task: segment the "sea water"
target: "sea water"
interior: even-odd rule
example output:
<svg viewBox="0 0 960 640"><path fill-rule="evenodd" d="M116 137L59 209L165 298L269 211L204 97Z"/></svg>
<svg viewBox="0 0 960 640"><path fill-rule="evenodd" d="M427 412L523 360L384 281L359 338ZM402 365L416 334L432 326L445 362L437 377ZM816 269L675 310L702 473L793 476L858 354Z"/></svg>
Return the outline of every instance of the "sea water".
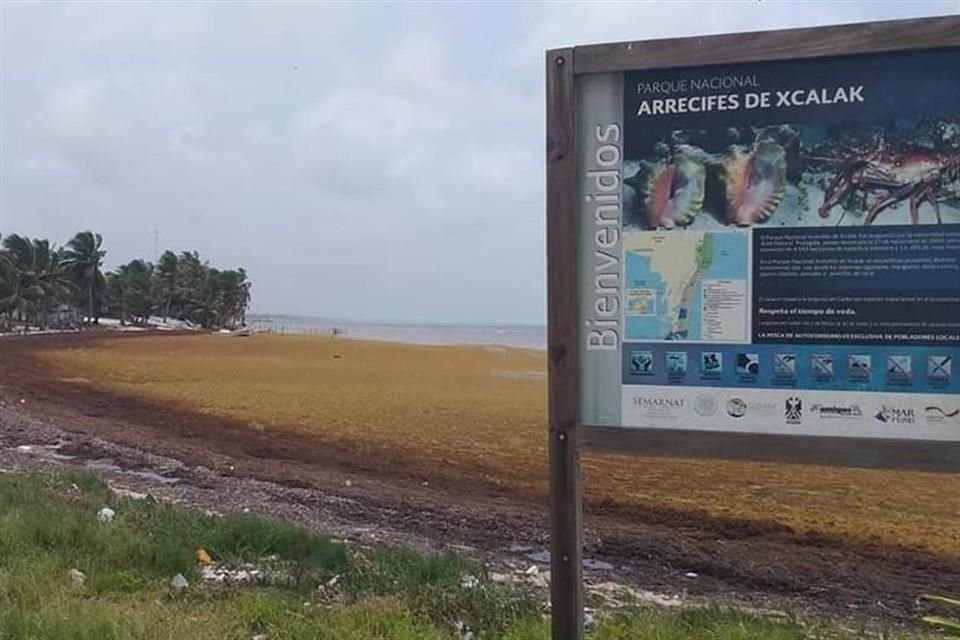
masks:
<svg viewBox="0 0 960 640"><path fill-rule="evenodd" d="M542 326L509 326L422 325L350 322L300 316L283 315L249 314L246 322L250 328L281 333L331 335L336 331L337 335L345 338L432 345L468 345L509 347L542 350L546 350L546 328Z"/></svg>

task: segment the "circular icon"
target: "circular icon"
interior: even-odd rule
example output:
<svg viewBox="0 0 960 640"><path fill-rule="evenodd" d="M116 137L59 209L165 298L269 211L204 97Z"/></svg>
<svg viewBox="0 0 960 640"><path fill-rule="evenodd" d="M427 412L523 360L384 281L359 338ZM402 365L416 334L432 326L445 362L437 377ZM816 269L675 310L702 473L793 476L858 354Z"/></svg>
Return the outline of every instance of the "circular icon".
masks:
<svg viewBox="0 0 960 640"><path fill-rule="evenodd" d="M697 414L704 417L712 416L718 411L718 403L715 397L711 395L700 395L695 400L694 409Z"/></svg>
<svg viewBox="0 0 960 640"><path fill-rule="evenodd" d="M743 400L739 398L731 398L726 405L726 412L732 417L739 418L744 416L747 411L747 403Z"/></svg>

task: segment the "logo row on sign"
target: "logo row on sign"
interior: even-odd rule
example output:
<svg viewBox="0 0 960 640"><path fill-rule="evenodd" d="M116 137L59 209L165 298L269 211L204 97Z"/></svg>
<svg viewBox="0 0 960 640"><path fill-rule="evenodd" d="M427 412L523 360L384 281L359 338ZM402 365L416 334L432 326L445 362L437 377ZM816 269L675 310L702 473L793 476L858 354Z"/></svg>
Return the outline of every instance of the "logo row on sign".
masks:
<svg viewBox="0 0 960 640"><path fill-rule="evenodd" d="M724 404L714 393L700 393L691 402L688 398L665 395L633 395L633 405L648 417L667 418L682 417L683 412L690 408L700 417L707 418L724 414L737 420L749 415L757 417L773 417L779 414L787 424L799 425L809 418L836 420L872 421L887 425L911 425L923 421L928 424L960 423L960 408L931 405L920 407L903 406L887 403L868 408L858 402L816 402L799 395L792 395L779 402L730 397Z"/></svg>
<svg viewBox="0 0 960 640"><path fill-rule="evenodd" d="M759 354L744 351L736 354L733 365L724 362L724 353L717 351L700 352L699 371L702 376L720 376L726 367L732 366L736 374L747 377L759 377L763 365ZM884 363L884 374L887 382L911 382L915 374L913 356L906 354L887 354ZM873 357L869 354L852 354L846 357L846 378L853 381L869 382L873 376ZM829 353L816 353L809 356L810 375L816 380L831 381L838 375L834 356ZM952 376L952 356L932 354L927 357L925 374L929 381L948 382ZM792 353L774 353L768 365L772 376L785 379L795 378L797 374L797 356ZM652 351L636 350L630 352L630 373L634 375L653 375L656 371L658 364ZM689 364L688 352L666 352L662 365L668 378L682 378L687 375Z"/></svg>

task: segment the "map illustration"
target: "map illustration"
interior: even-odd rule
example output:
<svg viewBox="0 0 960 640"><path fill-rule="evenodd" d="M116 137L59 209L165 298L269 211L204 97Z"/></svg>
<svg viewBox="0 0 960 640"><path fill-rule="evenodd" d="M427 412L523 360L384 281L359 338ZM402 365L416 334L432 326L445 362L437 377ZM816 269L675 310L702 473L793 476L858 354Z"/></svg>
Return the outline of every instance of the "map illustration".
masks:
<svg viewBox="0 0 960 640"><path fill-rule="evenodd" d="M748 237L746 232L684 231L632 231L624 234L626 285L624 304L626 320L626 339L645 341L655 340L732 341L746 340L747 304Z"/></svg>

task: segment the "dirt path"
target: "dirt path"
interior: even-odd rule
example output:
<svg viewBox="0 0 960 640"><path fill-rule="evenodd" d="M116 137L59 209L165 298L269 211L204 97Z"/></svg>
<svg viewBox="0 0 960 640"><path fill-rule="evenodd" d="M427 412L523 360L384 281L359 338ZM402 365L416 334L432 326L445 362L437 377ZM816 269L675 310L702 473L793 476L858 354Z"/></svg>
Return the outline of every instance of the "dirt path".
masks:
<svg viewBox="0 0 960 640"><path fill-rule="evenodd" d="M217 511L250 511L292 519L358 542L403 542L430 548L454 548L476 554L496 567L515 570L546 559L547 519L545 497L511 492L442 474L414 470L402 460L371 459L303 433L267 434L222 418L172 410L51 379L33 354L36 347L88 339L80 336L6 339L0 344L0 468L32 468L63 464L91 466L131 488ZM960 593L960 560L919 550L797 533L782 525L720 519L702 513L587 503L587 543L590 582L618 582L646 591L695 600L705 598L802 613L910 623L917 619L916 595L930 591Z"/></svg>

